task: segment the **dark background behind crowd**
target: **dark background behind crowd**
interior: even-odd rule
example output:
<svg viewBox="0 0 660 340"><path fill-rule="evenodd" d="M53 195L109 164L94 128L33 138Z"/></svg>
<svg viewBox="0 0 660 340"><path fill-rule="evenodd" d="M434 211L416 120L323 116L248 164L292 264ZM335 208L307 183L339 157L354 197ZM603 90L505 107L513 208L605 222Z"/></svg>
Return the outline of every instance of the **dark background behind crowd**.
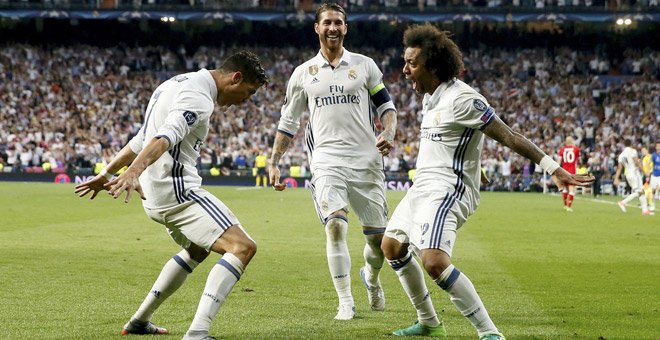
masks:
<svg viewBox="0 0 660 340"><path fill-rule="evenodd" d="M295 67L318 52L318 42L310 22L184 22L171 25L153 21L78 21L49 19L16 21L1 19L0 24L0 167L2 172L58 172L91 173L99 170L138 130L152 90L161 82L178 73L217 67L227 54L245 47L260 55L271 78L270 84L245 105L212 115L211 130L197 162L202 174L217 168L222 174L251 175L255 156L268 153L274 137L288 78ZM556 154L567 136L572 136L582 150L581 162L585 171L597 174L607 183L613 174L623 138L633 139L635 148L650 147L658 140L658 123L660 119L660 50L657 23L645 23L623 30L608 24L553 23L483 24L466 22L442 25L452 32L463 50L466 69L462 79L482 93L505 122L531 139L549 154ZM401 35L407 24L391 22L350 22L346 48L372 57L384 72L384 80L400 113L395 151L384 159L387 173L390 178L405 178L414 166L418 146L421 100L402 76ZM537 167L487 138L482 164L493 181L485 190L534 190L539 188L541 175ZM300 165L303 175L309 175L304 144L299 135L284 160L284 169Z"/></svg>

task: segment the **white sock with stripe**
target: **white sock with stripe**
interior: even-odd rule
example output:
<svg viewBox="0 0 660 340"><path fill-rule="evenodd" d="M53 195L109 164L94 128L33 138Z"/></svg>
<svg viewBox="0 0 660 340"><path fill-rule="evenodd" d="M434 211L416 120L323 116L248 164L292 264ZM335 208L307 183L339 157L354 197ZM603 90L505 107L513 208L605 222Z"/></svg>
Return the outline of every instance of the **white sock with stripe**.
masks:
<svg viewBox="0 0 660 340"><path fill-rule="evenodd" d="M388 261L395 271L404 290L409 298L417 313L419 322L425 325L433 327L438 326L440 322L431 300L430 295L425 283L423 271L417 261L413 258L410 252L401 259Z"/></svg>
<svg viewBox="0 0 660 340"><path fill-rule="evenodd" d="M150 321L153 314L156 309L184 283L188 275L197 267L198 263L192 259L186 250L182 250L165 264L149 293L141 305L131 319L145 322Z"/></svg>
<svg viewBox="0 0 660 340"><path fill-rule="evenodd" d="M211 269L201 298L195 316L185 337L196 338L202 338L208 334L211 323L234 286L240 278L244 270L244 265L236 256L230 253L225 253L215 266Z"/></svg>
<svg viewBox="0 0 660 340"><path fill-rule="evenodd" d="M494 332L499 334L499 332L490 318L484 305L469 278L453 266L455 265L451 265L443 271L439 278L435 280L439 287L447 292L451 301L461 313L464 316L470 321L478 332L479 336Z"/></svg>
<svg viewBox="0 0 660 340"><path fill-rule="evenodd" d="M338 295L340 304L354 306L354 302L351 291L351 280L350 276L351 262L348 248L346 242L346 238L348 226L348 222L341 218L330 218L326 223L325 227L326 235L326 251L329 268L335 289Z"/></svg>

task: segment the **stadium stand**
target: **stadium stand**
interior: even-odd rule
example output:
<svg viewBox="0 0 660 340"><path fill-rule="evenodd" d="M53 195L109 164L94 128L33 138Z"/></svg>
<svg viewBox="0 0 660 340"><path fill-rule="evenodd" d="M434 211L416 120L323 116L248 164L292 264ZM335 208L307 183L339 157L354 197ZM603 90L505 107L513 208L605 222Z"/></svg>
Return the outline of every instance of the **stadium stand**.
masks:
<svg viewBox="0 0 660 340"><path fill-rule="evenodd" d="M294 31L287 38L256 44L253 34L282 26L266 23L247 32L239 26L228 28L240 31L233 37L224 35L220 46L198 45L196 40L186 41L192 33L178 34L170 42L165 38L149 43L157 29L141 27L152 34L140 40L122 41L122 36L112 36L93 25L104 39L94 39L82 32L72 37L48 40L55 33L22 31L23 26L2 21L0 27L5 33L0 41L0 168L2 172L62 172L91 174L110 159L138 129L150 93L159 83L179 72L215 67L229 51L244 47L256 51L264 61L272 81L245 106L232 108L212 116L212 127L198 163L202 173L209 173L212 168L221 169L223 174L250 175L255 155L272 145L287 79L297 64L315 54L314 41L290 24L283 29ZM563 32L561 26L540 24L514 27L465 24L456 26L457 40L464 49L466 69L463 79L484 94L503 120L516 129L521 130L548 153L555 153L567 135L573 135L583 150L582 164L602 170L603 179L614 173L619 138L632 138L638 147L657 141L660 106L660 55L656 42L641 48L634 43L645 40L644 35L626 37L628 42L609 46L598 41L580 49L580 38L589 35L589 31L579 31L574 24ZM415 95L401 73L400 29L388 27L380 40L370 37L350 41L347 48L372 56L379 64L399 112L399 128L394 152L385 159L388 177L404 179L414 166L418 140L420 97ZM541 175L536 168L489 139L484 149L483 165L494 181L484 190L538 190ZM308 174L305 148L299 135L285 160L284 171L293 166ZM357 24L355 30L364 32L383 23ZM46 24L62 31L73 24L60 22ZM620 32L610 31L603 39L616 38ZM279 1L280 10L294 4ZM375 6L376 2L363 1L362 6ZM509 35L520 39L504 39L507 28ZM121 24L114 23L112 27L122 30ZM360 6L360 1L351 1L351 5ZM646 32L658 32L651 26ZM386 1L376 5L388 6Z"/></svg>

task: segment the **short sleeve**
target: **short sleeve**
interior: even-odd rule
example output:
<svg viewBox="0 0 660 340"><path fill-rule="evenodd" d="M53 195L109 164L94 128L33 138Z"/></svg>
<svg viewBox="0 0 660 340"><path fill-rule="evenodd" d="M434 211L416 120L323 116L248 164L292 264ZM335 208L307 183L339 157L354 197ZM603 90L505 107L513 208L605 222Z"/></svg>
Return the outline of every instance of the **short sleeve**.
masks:
<svg viewBox="0 0 660 340"><path fill-rule="evenodd" d="M157 131L155 137L162 137L168 140L170 149L180 142L202 121L208 120L214 109L214 103L210 95L202 92L190 89L183 89L177 95L162 126Z"/></svg>
<svg viewBox="0 0 660 340"><path fill-rule="evenodd" d="M382 79L383 75L373 59L367 58L366 68L367 74L367 86L370 92L378 86L382 84Z"/></svg>
<svg viewBox="0 0 660 340"><path fill-rule="evenodd" d="M281 109L281 116L277 130L290 136L294 136L298 130L300 125L300 119L307 106L307 95L303 86L304 67L298 66L294 71L287 85L285 100Z"/></svg>
<svg viewBox="0 0 660 340"><path fill-rule="evenodd" d="M454 104L455 121L459 124L467 127L482 130L490 123L495 116L494 109L491 107L483 96L475 92L467 92L461 94L456 97Z"/></svg>
<svg viewBox="0 0 660 340"><path fill-rule="evenodd" d="M136 154L139 154L143 147L144 135L144 127L142 127L138 132L128 143L128 145L132 152Z"/></svg>

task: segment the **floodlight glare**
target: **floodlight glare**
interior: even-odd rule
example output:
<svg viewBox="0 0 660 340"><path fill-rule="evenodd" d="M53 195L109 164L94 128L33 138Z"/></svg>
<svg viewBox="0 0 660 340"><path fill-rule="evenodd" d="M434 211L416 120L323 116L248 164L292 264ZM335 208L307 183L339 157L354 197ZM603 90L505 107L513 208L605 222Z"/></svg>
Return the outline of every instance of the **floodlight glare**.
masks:
<svg viewBox="0 0 660 340"><path fill-rule="evenodd" d="M619 18L618 20L617 18L616 24L619 25L623 25L624 21L623 19Z"/></svg>
<svg viewBox="0 0 660 340"><path fill-rule="evenodd" d="M624 20L624 24L626 25L630 25L632 23L631 19L628 18Z"/></svg>

